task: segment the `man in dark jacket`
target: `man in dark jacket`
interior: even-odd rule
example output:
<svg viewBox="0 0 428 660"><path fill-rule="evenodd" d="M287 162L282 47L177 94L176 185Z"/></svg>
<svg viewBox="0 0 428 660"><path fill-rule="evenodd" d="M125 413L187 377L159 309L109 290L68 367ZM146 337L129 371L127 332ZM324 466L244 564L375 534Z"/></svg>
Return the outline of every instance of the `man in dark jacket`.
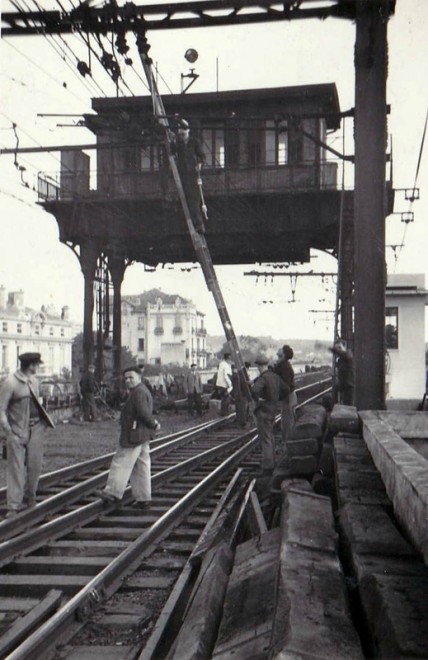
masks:
<svg viewBox="0 0 428 660"><path fill-rule="evenodd" d="M297 404L297 398L295 392L294 375L294 371L290 361L294 355L293 349L289 345L285 345L277 352L279 359L275 366L274 370L284 382L288 389L288 393L284 395L281 401L281 424L282 438L284 445L291 437L295 423L295 407ZM283 450L286 451L285 445Z"/></svg>
<svg viewBox="0 0 428 660"><path fill-rule="evenodd" d="M172 144L172 149L176 156L177 160L177 165L190 213L196 231L200 233L205 233L204 220L202 212L202 204L200 190L198 183L199 175L201 167L205 160L205 156L199 141L194 136L190 134L189 124L185 119L181 119L178 128L176 142Z"/></svg>
<svg viewBox="0 0 428 660"><path fill-rule="evenodd" d="M268 368L268 358L260 356L254 361L260 373L253 383L252 390L253 397L256 403L254 411L262 453L261 467L263 475L272 475L275 465L275 446L273 430L273 426L276 414L278 413L280 396L284 394L285 385L277 374L272 370Z"/></svg>
<svg viewBox="0 0 428 660"><path fill-rule="evenodd" d="M79 384L82 398L82 404L85 421L93 422L97 420L98 416L97 405L96 407L95 396L97 389L97 384L95 378L95 368L93 365L89 365L86 373L82 377Z"/></svg>
<svg viewBox="0 0 428 660"><path fill-rule="evenodd" d="M339 340L338 339L330 350L336 358L336 389L340 403L344 405L354 405L354 379L353 356L351 351L347 348L343 341Z"/></svg>
<svg viewBox="0 0 428 660"><path fill-rule="evenodd" d="M146 386L141 382L141 373L138 367L131 367L124 370L124 378L129 394L121 414L121 429L119 441L120 446L113 457L105 489L96 493L106 502L120 502L129 480L136 506L143 509L149 506L151 498L151 486L149 442L160 428L160 423L152 416L153 406L152 397Z"/></svg>
<svg viewBox="0 0 428 660"><path fill-rule="evenodd" d="M197 368L197 364L193 363L185 378L185 386L188 402L188 411L189 415L193 415L195 411L197 415L202 416L202 396L203 388L200 374Z"/></svg>

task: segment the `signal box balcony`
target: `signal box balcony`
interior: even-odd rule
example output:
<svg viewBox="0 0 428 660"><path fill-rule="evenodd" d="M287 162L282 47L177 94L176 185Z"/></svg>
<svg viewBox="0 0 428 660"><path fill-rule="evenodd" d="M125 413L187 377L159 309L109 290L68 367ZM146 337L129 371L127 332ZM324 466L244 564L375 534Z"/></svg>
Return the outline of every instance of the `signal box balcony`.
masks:
<svg viewBox="0 0 428 660"><path fill-rule="evenodd" d="M165 108L172 127L176 114L187 120L193 134L198 137L204 151L206 161L202 171L203 188L208 211L207 240L214 263L253 263L257 261L308 261L310 248L329 249L337 245L341 193L337 188L338 162L327 158L327 135L340 128L341 117L335 84L324 84L282 88L164 96ZM54 214L59 225L61 241L77 244L93 239L102 251L111 251L124 257L151 265L161 262L186 262L194 260L194 252L165 151L162 131L153 119L151 98L147 97L93 99L94 114L85 115L86 126L96 135L97 149L92 158L82 151L62 151L61 173L39 176L39 197L46 210Z"/></svg>

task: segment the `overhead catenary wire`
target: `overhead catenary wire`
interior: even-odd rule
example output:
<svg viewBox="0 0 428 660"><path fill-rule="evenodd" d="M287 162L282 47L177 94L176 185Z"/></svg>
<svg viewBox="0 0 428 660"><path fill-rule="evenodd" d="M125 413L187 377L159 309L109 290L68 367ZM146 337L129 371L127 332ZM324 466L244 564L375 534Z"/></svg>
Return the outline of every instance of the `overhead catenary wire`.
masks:
<svg viewBox="0 0 428 660"><path fill-rule="evenodd" d="M425 139L427 130L428 122L428 108L427 110L419 150L418 156L413 187L413 191L415 191L417 184L419 173L421 163L424 149ZM397 246L397 250L394 251L395 263L395 268L397 268L399 258L404 247L408 229L409 223L406 222L402 237L401 244ZM410 199L408 210L410 211L413 208L414 198Z"/></svg>

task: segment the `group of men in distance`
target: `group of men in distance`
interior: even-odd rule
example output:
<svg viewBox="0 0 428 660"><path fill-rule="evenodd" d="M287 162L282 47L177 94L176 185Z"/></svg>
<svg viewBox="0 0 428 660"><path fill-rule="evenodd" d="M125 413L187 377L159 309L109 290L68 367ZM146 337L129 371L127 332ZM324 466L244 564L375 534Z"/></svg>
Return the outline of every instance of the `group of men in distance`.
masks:
<svg viewBox="0 0 428 660"><path fill-rule="evenodd" d="M289 345L285 345L277 351L277 359L273 361L264 356L258 356L254 362L260 374L251 383L248 379L249 388L254 404L250 404L243 391L242 385L229 353L225 353L218 367L216 382L217 394L220 398L220 415L227 415L229 411L230 395L234 398L237 422L242 426L246 425L252 408L256 422L262 454L261 463L262 475L272 475L275 465L274 419L281 410L281 430L282 442L284 447L292 432L295 422L295 409L297 402L294 379L294 371L290 361L294 355L293 349ZM245 366L247 371L251 365L246 361Z"/></svg>
<svg viewBox="0 0 428 660"><path fill-rule="evenodd" d="M42 466L44 429L54 426L40 399L36 374L42 361L40 353L28 352L19 356L20 368L3 382L0 391L0 431L6 442L7 452L7 518L15 517L19 512L36 505L37 488ZM96 494L107 503L120 502L129 481L136 508L147 509L151 504L151 486L149 442L160 429L160 424L153 415L153 401L151 393L142 380L141 368L132 366L125 369L123 373L128 395L121 413L120 424L119 446L112 460L105 488ZM293 369L290 362L293 357L293 349L285 344L278 352L278 360L270 365L268 358L261 356L254 361L260 373L251 384L251 392L255 403L253 412L255 417L262 451L261 469L264 474L271 475L275 466L275 445L273 431L274 420L280 405L281 409L282 437L284 444L290 437L295 421L296 400ZM217 374L217 388L223 404L227 400L235 385L235 399L238 423L245 426L249 413L249 402L236 394L239 380L234 372L230 355L226 353L220 363ZM342 395L349 400L353 395L352 355L340 341L330 350L342 361L339 372L344 388ZM193 396L202 387L199 373L194 363L189 372L193 387Z"/></svg>

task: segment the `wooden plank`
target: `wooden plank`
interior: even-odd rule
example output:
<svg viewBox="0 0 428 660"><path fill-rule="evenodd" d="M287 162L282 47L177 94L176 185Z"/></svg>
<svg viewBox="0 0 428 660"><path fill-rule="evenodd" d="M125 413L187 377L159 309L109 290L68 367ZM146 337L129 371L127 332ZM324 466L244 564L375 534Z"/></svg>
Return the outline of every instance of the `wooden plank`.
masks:
<svg viewBox="0 0 428 660"><path fill-rule="evenodd" d="M169 660L181 660L185 658L206 658L210 657L216 638L222 611L224 597L233 560L233 552L225 541L211 549L205 556L202 562L200 574L190 597L190 604L187 610L185 617L174 645L174 651L168 655Z"/></svg>
<svg viewBox="0 0 428 660"><path fill-rule="evenodd" d="M160 645L165 635L166 630L172 617L193 579L194 568L187 562L183 570L175 584L171 593L157 620L151 635L140 655L137 660L152 660L157 657L156 655Z"/></svg>
<svg viewBox="0 0 428 660"><path fill-rule="evenodd" d="M29 610L35 607L40 601L36 598L22 598L6 597L4 598L0 598L0 611L3 612L11 611L24 612Z"/></svg>
<svg viewBox="0 0 428 660"><path fill-rule="evenodd" d="M62 592L57 590L53 589L46 596L43 600L26 614L18 619L6 632L0 639L0 657L4 657L29 635L31 631L43 621L53 612L57 609L60 604L62 597Z"/></svg>
<svg viewBox="0 0 428 660"><path fill-rule="evenodd" d="M274 529L261 536L250 540L237 547L234 564L227 589L219 632L212 657L218 660L243 659L265 657L265 649L269 647L276 599L276 584L278 569L280 530Z"/></svg>
<svg viewBox="0 0 428 660"><path fill-rule="evenodd" d="M246 513L252 536L260 535L267 532L267 527L266 522L263 515L257 495L254 491L250 495L250 497L247 508Z"/></svg>
<svg viewBox="0 0 428 660"><path fill-rule="evenodd" d="M7 570L16 574L52 574L93 575L100 571L112 561L110 557L68 557L60 556L56 557L46 556L30 556L15 560L12 564L7 567Z"/></svg>
<svg viewBox="0 0 428 660"><path fill-rule="evenodd" d="M352 622L346 599L344 578L336 552L336 536L330 498L302 492L293 492L292 487L288 490L284 488L284 499L281 515L281 538L279 568L274 619L269 657L280 658L316 658L320 660L330 660L334 658L351 658L355 660L364 660L359 639Z"/></svg>
<svg viewBox="0 0 428 660"><path fill-rule="evenodd" d="M54 576L44 575L17 575L13 576L7 575L2 575L0 587L0 596L6 596L25 595L27 596L44 595L52 588L58 587L67 594L74 593L79 589L87 584L91 576L70 576L58 575Z"/></svg>

